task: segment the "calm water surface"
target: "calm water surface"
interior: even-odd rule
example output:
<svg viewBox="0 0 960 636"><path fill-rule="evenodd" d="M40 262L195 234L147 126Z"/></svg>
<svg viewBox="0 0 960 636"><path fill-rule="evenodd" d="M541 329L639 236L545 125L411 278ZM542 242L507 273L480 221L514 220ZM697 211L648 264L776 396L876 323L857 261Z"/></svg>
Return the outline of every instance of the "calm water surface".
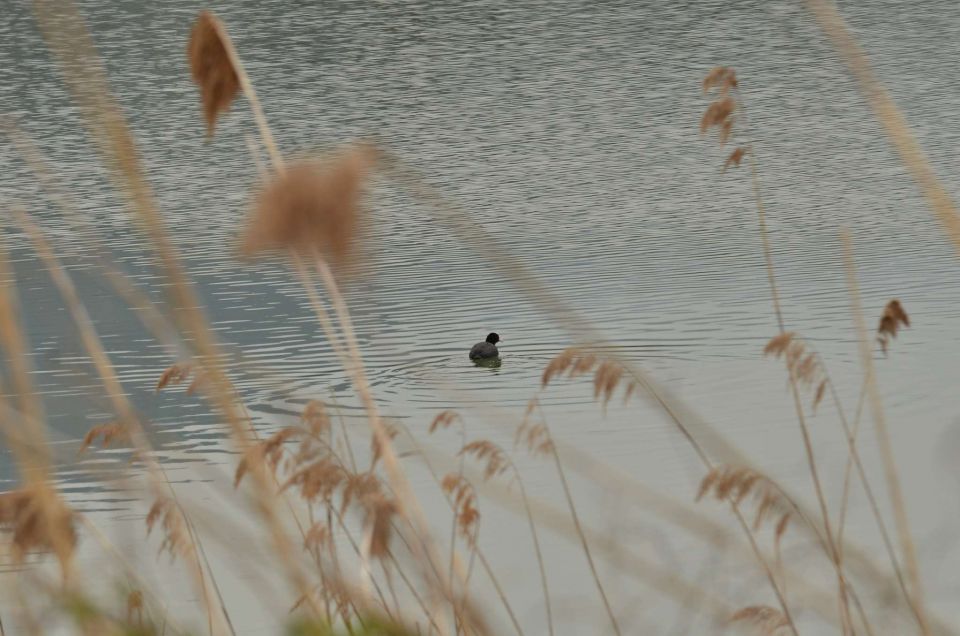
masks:
<svg viewBox="0 0 960 636"><path fill-rule="evenodd" d="M719 62L737 67L750 122L738 132L756 143L786 322L821 350L851 412L860 378L838 238L841 225L852 230L869 322L892 296L901 298L914 323L877 364L932 602L945 618L960 622L957 529L960 440L956 379L960 293L957 258L854 85L800 3L268 2L224 1L216 8L229 27L285 154L298 154L373 135L411 164L611 340L774 474L811 493L781 366L760 356L775 328L747 172L720 168L727 151L698 135L702 75ZM235 244L257 176L244 139L256 130L243 100L221 121L214 141L204 144L204 126L183 53L195 2L81 1L118 99L130 121L165 217L186 259L254 421L264 432L289 423L309 398L338 399L349 422L359 410L299 284L283 264L238 262ZM501 412L517 418L538 389L542 368L572 338L419 202L384 180L372 192L369 259L347 291L375 395L384 411L423 435L436 412L454 406L466 411L469 436L511 440ZM149 334L101 275L96 258L113 260L159 302L163 291L146 243L105 177L26 3L11 2L0 24L0 112L13 115L51 160L102 243L76 232L44 197L36 179L9 143L0 147L0 199L27 206L55 239L131 396L174 476L201 502L221 497L235 461L203 403L179 392L154 393L156 379L178 354ZM7 233L36 373L56 443L58 475L75 505L135 544L142 541L142 511L131 495L99 478L117 455L106 451L78 460L76 445L91 425L110 419L109 406L49 277L14 227ZM921 5L875 0L842 8L951 194L960 200L960 98L956 81L960 4L938 1ZM666 493L689 501L702 472L694 456L658 412L642 404L601 414L586 382L547 391L541 399L556 435ZM652 522L624 523L617 504L585 482L574 487L598 527L615 528L642 550L694 577L705 561L674 553ZM570 598L567 633L603 629L580 556L559 542L547 544L559 597ZM520 599L536 584L532 564L514 565L517 525L486 523L483 541ZM832 504L838 501L845 450L832 409L823 409L811 421ZM646 589L624 586L612 596L635 627L664 623ZM465 351L492 329L504 336L502 368L491 370L470 367ZM226 585L250 634L266 629L266 618L246 605L245 574L224 563ZM539 497L557 498L555 474L539 462L528 462L529 485ZM878 542L858 491L851 526L868 546ZM12 488L17 476L7 450L0 454L0 478ZM544 626L533 603L520 614L534 634ZM873 433L862 439L868 464L877 469ZM455 448L452 432L437 445Z"/></svg>

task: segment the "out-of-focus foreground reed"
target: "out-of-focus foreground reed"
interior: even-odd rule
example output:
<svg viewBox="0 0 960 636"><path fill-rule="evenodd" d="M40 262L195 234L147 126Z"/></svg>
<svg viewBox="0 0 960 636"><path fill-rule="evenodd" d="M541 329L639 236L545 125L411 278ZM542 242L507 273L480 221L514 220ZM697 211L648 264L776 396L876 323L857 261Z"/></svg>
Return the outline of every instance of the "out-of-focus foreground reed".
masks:
<svg viewBox="0 0 960 636"><path fill-rule="evenodd" d="M910 325L906 309L895 299L884 308L872 337L864 324L849 233L841 235L864 373L856 408L844 405L814 344L786 328L766 223L757 159L747 133L744 101L734 69L718 66L703 79L703 91L712 96L699 125L702 135L717 130L720 146L734 145L721 163L730 178L748 168L777 330L761 353L783 362L810 479L809 490L777 482L645 371L605 344L597 331L449 201L388 150L369 143L351 144L328 156L289 161L282 156L225 25L209 11L198 15L186 49L209 136L242 93L260 131L250 151L262 174L247 226L240 231L244 257L280 256L303 287L324 335L347 374L368 426L369 454L362 454L331 403L318 398L305 407L299 420L265 436L251 422L140 164L136 146L79 14L70 2L34 0L36 18L115 184L152 247L166 298L156 304L112 263L100 262L104 276L133 307L155 337L182 353L157 380L158 392L183 384L215 410L237 457L231 505L250 508L265 532L256 549L268 552L289 614L274 627L295 634L428 634L551 633L564 631L541 542L545 532L569 539L573 558L584 560L602 633L638 633L611 595L599 563L606 563L691 613L705 613L718 633L800 634L805 620L845 635L898 633L953 634L954 628L929 611L873 366L874 352L887 353L899 330ZM382 416L369 385L361 351L340 285L363 254L363 197L373 178L389 179L406 189L569 332L574 346L558 353L543 371L541 393L560 381L590 378L598 406L643 399L662 412L702 465L700 492L665 496L556 437L535 394L524 412L499 419L515 422L516 446L510 450L486 439L472 439L460 413L444 410L430 424L430 433L459 432L461 449L445 457L405 427ZM14 623L26 633L43 633L54 623L85 634L182 633L181 620L167 608L163 590L134 570L90 519L73 511L53 480L44 414L32 378L12 268L0 252L0 341L5 357L2 433L18 464L20 486L0 495L0 522L7 554L19 562L32 553L57 565L56 572L33 565L18 576L18 612L0 616L0 634ZM50 273L116 417L90 429L81 448L126 447L145 507L145 531L161 535L161 548L183 567L194 588L210 634L236 633L229 600L208 561L204 533L155 451L54 244L28 212L12 205L5 219L27 238ZM713 550L729 552L764 579L766 590L755 597L735 599L639 554L580 514L569 479L574 474L621 496L624 501ZM481 505L490 502L518 512L530 534L530 565L538 570L540 607L535 619L521 613L480 541ZM839 509L831 510L807 419L824 402L834 407L848 447ZM934 208L955 241L956 214L886 100L857 50L846 50L912 169L933 199ZM90 591L99 576L76 567L77 538L92 536L125 571L124 591L112 605ZM852 483L862 486L884 545L883 559L877 560L845 533ZM10 121L5 130L65 217L83 222L30 140ZM516 452L543 457L555 472L564 505L559 508L528 494ZM857 442L867 404L883 459L885 490L879 493L861 461ZM831 8L818 0L809 4L843 51L851 45ZM418 493L407 476L408 461L426 466L437 488ZM450 509L450 526L431 525L423 508L427 497ZM818 558L798 564L781 549L788 539L809 545ZM727 511L690 503L694 497L719 501ZM486 578L493 594L477 594L476 577ZM887 528L885 496L894 515L893 531Z"/></svg>

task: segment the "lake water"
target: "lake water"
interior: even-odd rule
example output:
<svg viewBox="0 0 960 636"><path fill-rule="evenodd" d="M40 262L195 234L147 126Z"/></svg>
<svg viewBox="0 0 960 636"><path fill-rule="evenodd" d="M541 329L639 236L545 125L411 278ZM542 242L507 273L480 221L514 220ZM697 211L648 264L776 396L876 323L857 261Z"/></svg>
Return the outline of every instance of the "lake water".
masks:
<svg viewBox="0 0 960 636"><path fill-rule="evenodd" d="M751 126L738 132L756 145L786 323L821 351L851 413L861 378L838 235L841 226L853 233L867 321L873 325L887 299L899 297L914 322L876 363L931 604L947 622L960 623L959 399L956 384L960 295L957 257L840 61L801 3L271 2L222 2L216 9L227 25L284 153L292 156L371 136L405 160L602 333L625 357L651 373L768 471L814 501L783 368L760 353L776 330L747 171L721 168L727 150L699 134L702 76L717 63L736 67ZM337 397L349 422L361 412L295 277L282 263L240 263L235 248L257 174L245 141L256 129L242 98L223 119L209 144L183 50L198 6L195 2L81 1L117 99L131 122L162 211L194 277L212 325L234 362L232 372L254 422L266 433L293 420L308 399ZM440 409L462 409L471 438L490 437L509 445L511 424L538 389L543 368L573 337L415 198L384 178L368 201L373 227L363 273L346 288L374 393L381 409L422 436ZM77 233L48 200L11 143L0 145L0 201L25 205L55 240L125 385L173 476L201 507L226 493L236 460L204 403L179 391L155 393L156 380L177 354L147 331L103 278L97 257L113 261L158 302L163 298L151 251L108 181L26 3L8 2L0 27L0 105L46 154L105 247ZM75 454L87 428L112 417L94 372L49 277L11 221L8 235L35 371L56 449L58 477L67 496L149 569L154 555L133 552L142 539L142 506L125 490L101 479L116 453ZM960 200L960 107L955 78L960 46L960 4L940 1L920 5L872 0L842 9L948 190ZM661 413L641 403L603 413L583 380L547 390L541 401L556 436L680 501L692 501L703 467ZM582 480L573 489L593 523L692 578L707 562L670 546L667 531ZM523 522L486 502L482 542L522 606L520 618L530 633L543 633L534 562L515 562ZM600 633L606 626L577 546L551 539L547 546L565 633ZM686 623L656 608L659 598L605 566L614 603L634 633L683 633ZM832 506L837 507L846 448L833 409L824 408L810 421ZM267 634L271 618L246 600L257 596L224 552L219 561L238 631ZM468 347L494 329L504 338L502 367L478 370L465 359ZM535 495L562 504L556 476L548 463L521 462ZM855 489L850 534L870 548L879 544L861 492ZM861 445L879 493L884 493L872 427L866 426ZM748 576L736 583L760 600L770 602L764 583ZM0 478L13 488L17 472L4 448ZM173 592L171 603L188 613L192 594ZM456 433L430 440L446 450L456 449ZM415 486L430 487L426 475L412 465ZM97 568L97 549L85 546L87 563Z"/></svg>

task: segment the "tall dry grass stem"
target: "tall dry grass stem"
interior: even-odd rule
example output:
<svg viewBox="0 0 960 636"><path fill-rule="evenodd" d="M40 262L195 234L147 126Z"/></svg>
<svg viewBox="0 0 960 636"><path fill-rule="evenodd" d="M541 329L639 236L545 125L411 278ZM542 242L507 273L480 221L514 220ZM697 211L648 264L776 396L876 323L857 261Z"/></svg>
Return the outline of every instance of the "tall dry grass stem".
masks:
<svg viewBox="0 0 960 636"><path fill-rule="evenodd" d="M540 544L539 535L529 504L529 499L521 472L511 457L499 446L488 440L478 440L464 445L458 454L462 456L471 455L481 462L486 463L483 475L485 481L502 474L509 468L518 486L526 514L528 526L530 530L541 581L548 632L550 636L554 634L553 615L545 564Z"/></svg>
<svg viewBox="0 0 960 636"><path fill-rule="evenodd" d="M519 636L524 634L516 615L502 586L492 567L484 554L482 549L478 546L475 553L495 590L502 605L507 614L512 626ZM436 485L440 488L451 511L455 511L455 504L449 495L442 487L442 479L435 468L433 463L428 456L426 447L418 441L409 428L402 424L401 428L414 448L416 456L420 458Z"/></svg>
<svg viewBox="0 0 960 636"><path fill-rule="evenodd" d="M541 424L546 435L546 441L540 446L547 450L554 462L569 511L583 551L588 563L592 578L600 596L614 632L618 636L622 633L619 625L601 581L585 534L573 499L562 463L553 441L540 401L535 397L537 409L541 420Z"/></svg>
<svg viewBox="0 0 960 636"><path fill-rule="evenodd" d="M833 561L837 576L841 615L843 619L843 634L849 634L852 630L847 592L847 584L840 559L840 554L831 525L829 512L802 403L796 365L786 363L793 404L802 438L807 463L825 532L829 558ZM752 141L744 146L750 169L750 179L756 210L766 272L775 316L780 336L787 335L776 277L772 249L766 222L766 213L761 188L756 154ZM715 104L732 100L732 105L721 125L732 127L733 120L730 116L734 109L739 110L741 119L746 120L746 107L735 79L727 84L727 91L721 90L721 96ZM709 91L710 85L705 80L704 88ZM730 128L725 128L726 135L730 135ZM728 69L727 74L733 75L732 69ZM702 121L701 132L705 129ZM726 137L721 137L722 144Z"/></svg>
<svg viewBox="0 0 960 636"><path fill-rule="evenodd" d="M429 538L429 532L418 503L405 477L393 450L390 438L382 422L369 388L349 313L337 283L326 262L314 248L314 263L329 294L344 338L348 362L347 368L355 388L367 412L370 425L388 477L399 503L398 513L407 520L419 535ZM241 88L247 96L275 171L283 178L286 173L285 163L277 147L251 83L223 25L214 15L201 18L212 24L218 33L228 58L239 80ZM432 540L427 539L425 557L429 562L438 559ZM278 244L289 243L290 236L284 235ZM341 197L341 204L346 206L349 202ZM307 213L315 220L312 210ZM454 597L450 589L451 602Z"/></svg>
<svg viewBox="0 0 960 636"><path fill-rule="evenodd" d="M877 119L883 127L887 137L898 153L901 160L919 187L956 251L960 254L960 214L947 189L942 185L913 134L907 121L871 67L868 57L847 26L832 0L805 0L806 5L816 19L820 27L829 38L858 83L861 91L867 99Z"/></svg>
<svg viewBox="0 0 960 636"><path fill-rule="evenodd" d="M200 592L208 619L208 626L211 633L235 633L221 593L208 566L204 572L200 543L192 525L179 504L178 497L161 464L153 459L150 446L133 406L129 401L89 316L69 276L40 230L23 210L13 210L19 223L34 244L36 250L61 294L86 349L103 383L105 391L121 423L121 435L132 441L138 458L146 463L156 498L169 498L176 507L176 514L182 518L187 529L186 536L189 545L185 547L191 573ZM214 631L214 620L219 623Z"/></svg>
<svg viewBox="0 0 960 636"><path fill-rule="evenodd" d="M74 583L74 557L76 545L76 535L73 523L73 513L52 485L49 448L44 423L42 405L33 387L29 358L25 344L27 337L20 322L15 274L8 258L6 246L0 241L0 345L6 354L8 370L13 382L13 393L17 401L16 417L3 417L4 423L17 422L15 435L10 433L12 427L4 426L4 437L12 452L20 473L22 485L20 489L5 493L3 503L13 503L12 510L5 510L5 521L14 525L13 545L18 559L31 548L51 549L58 559L64 584L69 589ZM0 385L0 407L9 412L5 396L10 394Z"/></svg>
<svg viewBox="0 0 960 636"><path fill-rule="evenodd" d="M840 233L854 324L858 337L861 361L867 386L867 394L874 421L878 445L883 463L885 476L894 514L894 518L913 599L919 626L923 634L930 634L916 549L911 535L908 516L896 465L893 447L878 390L871 349L864 320L854 258L853 245L849 230L843 228Z"/></svg>
<svg viewBox="0 0 960 636"><path fill-rule="evenodd" d="M175 322L184 335L184 340L195 349L210 381L206 385L208 397L223 415L234 442L242 454L251 445L247 427L232 395L219 362L219 347L201 309L201 305L183 266L178 251L170 239L150 187L143 173L135 143L122 113L112 96L106 75L85 25L74 4L68 0L34 0L33 5L38 24L89 129L119 190L128 196L134 214L151 240L173 312ZM256 506L266 523L276 550L294 588L303 596L309 591L309 584L300 563L294 558L291 545L273 505L273 493L268 476L261 465L252 469ZM308 599L311 610L319 616L322 612L312 599Z"/></svg>

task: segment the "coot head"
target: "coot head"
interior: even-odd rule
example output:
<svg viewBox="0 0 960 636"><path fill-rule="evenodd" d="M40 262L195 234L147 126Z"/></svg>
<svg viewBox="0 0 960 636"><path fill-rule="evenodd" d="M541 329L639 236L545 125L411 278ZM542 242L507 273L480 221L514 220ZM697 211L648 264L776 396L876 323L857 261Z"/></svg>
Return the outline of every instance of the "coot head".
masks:
<svg viewBox="0 0 960 636"><path fill-rule="evenodd" d="M494 332L490 332L486 338L486 342L492 344L496 345L500 340L500 338L498 334Z"/></svg>

